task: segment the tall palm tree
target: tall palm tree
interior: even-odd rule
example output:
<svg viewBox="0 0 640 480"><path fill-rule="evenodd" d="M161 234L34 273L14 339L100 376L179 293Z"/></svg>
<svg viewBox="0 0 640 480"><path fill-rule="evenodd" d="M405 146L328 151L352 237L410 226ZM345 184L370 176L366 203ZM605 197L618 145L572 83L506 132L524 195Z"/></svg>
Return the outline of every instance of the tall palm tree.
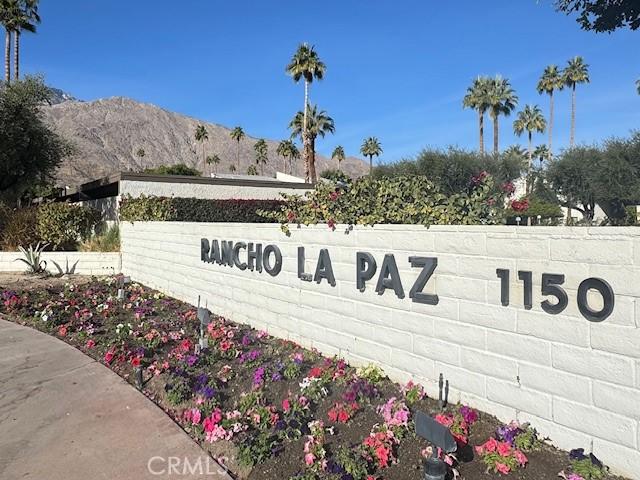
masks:
<svg viewBox="0 0 640 480"><path fill-rule="evenodd" d="M479 124L479 148L480 154L484 154L484 115L489 107L488 98L488 90L491 83L491 78L478 76L473 82L471 86L467 88L467 93L463 99L463 108L472 108L478 112Z"/></svg>
<svg viewBox="0 0 640 480"><path fill-rule="evenodd" d="M212 155L210 155L206 157L206 162L208 166L214 165L212 173L217 174L217 166L220 162L221 161L220 157L216 154Z"/></svg>
<svg viewBox="0 0 640 480"><path fill-rule="evenodd" d="M276 149L276 153L277 155L282 157L283 159L283 172L285 172L286 174L287 168L286 169L287 164L287 160L289 148L289 143L292 143L291 140L284 140L280 141Z"/></svg>
<svg viewBox="0 0 640 480"><path fill-rule="evenodd" d="M240 153L240 144L241 140L246 136L241 126L236 126L230 133L231 138L237 143L236 154L236 159L237 167L239 170L240 164L240 159L239 161Z"/></svg>
<svg viewBox="0 0 640 480"><path fill-rule="evenodd" d="M345 154L344 150L342 146L336 146L332 153L331 158L337 160L337 167L340 172L341 169L341 162L345 160Z"/></svg>
<svg viewBox="0 0 640 480"><path fill-rule="evenodd" d="M304 79L304 106L301 136L303 147L303 156L306 172L315 172L315 165L310 164L315 161L315 156L312 148L309 129L310 128L309 115L309 91L310 85L315 79L322 80L327 67L320 59L313 46L303 43L298 48L290 62L286 67L286 71L293 79L297 84L301 79ZM316 179L312 174L311 178L315 183ZM308 174L306 180L309 181Z"/></svg>
<svg viewBox="0 0 640 480"><path fill-rule="evenodd" d="M546 128L546 121L540 109L537 105L525 105L524 109L518 113L517 118L513 123L514 133L519 136L525 131L528 133L528 162L527 177L529 180L529 188L531 187L530 183L533 151L532 142L532 138L533 132L538 132L543 133Z"/></svg>
<svg viewBox="0 0 640 480"><path fill-rule="evenodd" d="M324 110L318 111L317 105L307 107L308 112L306 129L308 142L308 161L305 161L305 178L307 182L311 181L315 183L317 180L317 176L315 166L315 140L319 134L322 138L328 133L334 133L335 129L335 125L333 120ZM304 112L298 111L290 123L288 128L292 130L291 138L301 137L305 131L304 120ZM304 145L303 147L303 159L304 157Z"/></svg>
<svg viewBox="0 0 640 480"><path fill-rule="evenodd" d="M489 82L487 93L487 102L489 106L488 110L493 123L493 153L497 154L499 150L499 115L509 116L517 104L518 98L511 86L508 79L505 79L498 75Z"/></svg>
<svg viewBox="0 0 640 480"><path fill-rule="evenodd" d="M204 142L209 138L208 133L204 125L197 125L194 137L197 142L201 143L202 147L202 157L203 165L205 162L205 147Z"/></svg>
<svg viewBox="0 0 640 480"><path fill-rule="evenodd" d="M537 84L537 90L539 94L545 93L549 95L549 123L548 132L549 136L548 145L549 154L552 155L552 137L553 131L554 103L553 96L555 90L562 90L564 86L564 80L562 71L560 71L556 65L548 65L545 69Z"/></svg>
<svg viewBox="0 0 640 480"><path fill-rule="evenodd" d="M589 83L590 80L588 70L588 66L579 55L568 61L563 73L563 78L564 84L572 90L571 130L570 135L570 147L575 146L575 123L576 101L576 84Z"/></svg>
<svg viewBox="0 0 640 480"><path fill-rule="evenodd" d="M368 156L370 161L370 175L372 174L373 166L372 158L374 156L378 157L383 151L382 147L380 143L376 137L370 137L365 139L361 147L360 151L364 156Z"/></svg>
<svg viewBox="0 0 640 480"><path fill-rule="evenodd" d="M14 79L19 80L19 74L20 36L23 31L36 33L36 26L41 20L38 14L38 0L0 0L0 22L4 27L6 32L5 41L5 81L10 83L11 75L10 66L11 36L14 35Z"/></svg>
<svg viewBox="0 0 640 480"><path fill-rule="evenodd" d="M262 176L264 173L264 165L266 165L268 161L268 147L266 141L263 139L259 139L254 145L255 156L255 160L256 164L260 166L260 171Z"/></svg>
<svg viewBox="0 0 640 480"><path fill-rule="evenodd" d="M232 174L233 173L236 171L236 166L233 164L231 164L229 168L229 170Z"/></svg>

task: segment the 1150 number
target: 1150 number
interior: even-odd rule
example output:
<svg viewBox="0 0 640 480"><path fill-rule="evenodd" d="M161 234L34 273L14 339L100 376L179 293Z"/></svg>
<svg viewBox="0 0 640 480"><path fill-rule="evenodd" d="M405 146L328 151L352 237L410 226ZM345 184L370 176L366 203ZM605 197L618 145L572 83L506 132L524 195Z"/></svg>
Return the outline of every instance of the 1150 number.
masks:
<svg viewBox="0 0 640 480"><path fill-rule="evenodd" d="M599 278L588 278L580 283L577 293L577 303L580 313L588 320L594 322L601 322L611 315L614 308L615 300L613 289L606 281ZM564 284L565 278L564 274L555 274L543 273L541 279L541 292L543 296L555 297L556 301L551 303L548 299L541 302L541 309L550 314L558 314L565 310L568 304L568 296L566 291L560 286ZM533 275L531 271L517 271L518 279L523 282L524 292L524 309L532 308ZM506 269L497 269L496 273L501 282L501 303L504 307L509 305L510 297L510 271ZM599 310L592 309L588 302L588 290L597 290L603 298L603 307Z"/></svg>

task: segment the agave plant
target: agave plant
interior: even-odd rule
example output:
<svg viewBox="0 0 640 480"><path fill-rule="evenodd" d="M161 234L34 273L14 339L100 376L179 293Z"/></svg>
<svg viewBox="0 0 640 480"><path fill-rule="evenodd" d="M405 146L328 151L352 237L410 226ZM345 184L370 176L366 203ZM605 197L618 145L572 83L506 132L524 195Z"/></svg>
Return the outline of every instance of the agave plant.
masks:
<svg viewBox="0 0 640 480"><path fill-rule="evenodd" d="M76 260L76 261L71 267L70 269L69 264L69 260L67 257L64 271L61 267L56 261L52 260L53 265L55 266L58 271L58 272L57 276L61 277L67 275L73 275L75 272L76 267L79 261L80 260Z"/></svg>
<svg viewBox="0 0 640 480"><path fill-rule="evenodd" d="M21 246L18 247L24 256L26 258L19 258L14 261L22 261L28 266L27 273L38 274L46 272L47 261L41 260L41 256L44 250L49 244L47 243L42 244L38 242L35 247L33 245L29 245L27 249Z"/></svg>

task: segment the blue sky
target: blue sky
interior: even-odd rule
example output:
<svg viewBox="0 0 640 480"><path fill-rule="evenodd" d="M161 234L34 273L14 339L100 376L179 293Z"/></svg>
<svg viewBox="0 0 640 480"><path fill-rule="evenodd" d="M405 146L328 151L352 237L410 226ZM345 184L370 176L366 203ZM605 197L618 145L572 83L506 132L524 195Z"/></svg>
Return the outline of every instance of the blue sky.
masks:
<svg viewBox="0 0 640 480"><path fill-rule="evenodd" d="M252 136L279 139L288 137L287 123L303 103L303 86L294 84L283 70L299 42L313 43L327 66L326 79L311 86L312 101L328 111L336 123L336 134L318 142L317 149L326 155L339 143L349 155L357 154L364 137L376 135L385 149L380 161L389 162L416 154L423 146L477 147L476 114L460 106L466 88L477 74L501 74L510 79L520 98L520 104L537 103L548 113L548 97L538 95L534 88L544 67L552 62L562 66L572 56L582 55L590 66L591 84L578 87L577 141L590 143L640 127L640 99L633 84L640 74L640 32L619 31L609 35L581 31L574 19L555 12L551 0L462 0L455 2L432 0L326 0L322 2L303 2L299 0L183 0L179 2L164 0L41 0L42 23L38 35L23 35L23 72L45 74L48 83L85 100L116 96L126 96L229 127L240 125ZM567 145L569 133L570 97L566 90L557 95L554 148ZM527 141L512 134L513 117L501 120L501 147ZM491 143L491 124L487 124L484 141ZM544 143L546 136L536 136L536 143Z"/></svg>

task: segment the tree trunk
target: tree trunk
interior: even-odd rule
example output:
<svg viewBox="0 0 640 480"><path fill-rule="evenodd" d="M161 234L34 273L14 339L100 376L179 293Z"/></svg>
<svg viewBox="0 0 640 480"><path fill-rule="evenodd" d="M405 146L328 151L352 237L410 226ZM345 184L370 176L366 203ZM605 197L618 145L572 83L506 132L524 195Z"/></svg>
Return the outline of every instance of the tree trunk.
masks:
<svg viewBox="0 0 640 480"><path fill-rule="evenodd" d="M338 161L338 171L341 171L341 159L339 156Z"/></svg>
<svg viewBox="0 0 640 480"><path fill-rule="evenodd" d="M479 151L482 156L484 153L484 113L480 111L479 112Z"/></svg>
<svg viewBox="0 0 640 480"><path fill-rule="evenodd" d="M315 181L311 175L311 161L309 153L309 141L307 133L307 123L308 107L309 85L308 81L305 80L304 100L303 121L302 137L303 149L303 159L305 166L305 180L308 184L310 181ZM313 168L315 171L315 166Z"/></svg>
<svg viewBox="0 0 640 480"><path fill-rule="evenodd" d="M239 157L240 151L240 140L237 140L237 168L239 171L240 165Z"/></svg>
<svg viewBox="0 0 640 480"><path fill-rule="evenodd" d="M372 161L373 155L369 155L370 163L370 167L369 174L371 177L373 169Z"/></svg>
<svg viewBox="0 0 640 480"><path fill-rule="evenodd" d="M493 152L496 156L497 155L499 150L499 119L497 115L492 117L493 123Z"/></svg>
<svg viewBox="0 0 640 480"><path fill-rule="evenodd" d="M575 121L576 99L576 84L574 83L572 87L572 105L571 120L570 143L570 147L573 147L575 143Z"/></svg>
<svg viewBox="0 0 640 480"><path fill-rule="evenodd" d="M553 91L553 90L549 93L550 98L550 102L549 125L549 138L548 142L549 152L549 156L551 159L553 155L552 144L553 121L554 112Z"/></svg>
<svg viewBox="0 0 640 480"><path fill-rule="evenodd" d="M17 29L14 34L14 41L15 39L14 48L14 78L17 82L19 79L19 65L20 37L20 33Z"/></svg>
<svg viewBox="0 0 640 480"><path fill-rule="evenodd" d="M527 173L528 193L532 193L533 186L531 181L532 169L532 133L530 130L528 133L528 168Z"/></svg>
<svg viewBox="0 0 640 480"><path fill-rule="evenodd" d="M309 164L309 175L312 182L315 183L317 182L317 177L315 165L315 139L309 136L308 141L308 150L307 155L309 159L308 166Z"/></svg>
<svg viewBox="0 0 640 480"><path fill-rule="evenodd" d="M11 65L11 32L7 30L5 37L5 81L8 85L10 83Z"/></svg>

